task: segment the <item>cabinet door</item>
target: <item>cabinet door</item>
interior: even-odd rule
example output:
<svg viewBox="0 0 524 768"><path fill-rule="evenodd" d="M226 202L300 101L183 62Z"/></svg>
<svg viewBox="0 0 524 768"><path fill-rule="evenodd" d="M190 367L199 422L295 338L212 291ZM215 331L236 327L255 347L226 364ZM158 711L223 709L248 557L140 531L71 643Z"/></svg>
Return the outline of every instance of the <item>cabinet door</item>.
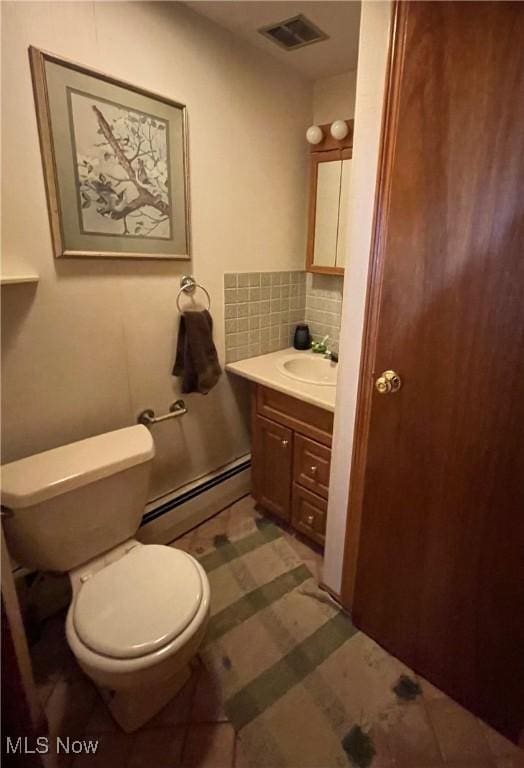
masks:
<svg viewBox="0 0 524 768"><path fill-rule="evenodd" d="M323 546L325 537L327 506L328 501L306 490L295 483L293 487L293 507L292 522L294 528Z"/></svg>
<svg viewBox="0 0 524 768"><path fill-rule="evenodd" d="M314 223L314 266L325 267L334 267L336 261L339 209L341 169L341 161L338 152L336 159L323 161L321 157L316 166L317 171L315 216Z"/></svg>
<svg viewBox="0 0 524 768"><path fill-rule="evenodd" d="M286 520L290 519L290 505L292 474L292 431L258 415L255 419L255 431L253 443L253 470L255 477L255 492L258 503L269 511Z"/></svg>
<svg viewBox="0 0 524 768"><path fill-rule="evenodd" d="M308 271L329 274L344 274L344 269L346 254L346 236L352 151L351 147L332 149L333 150L312 153L310 160L310 176L308 232L306 267Z"/></svg>
<svg viewBox="0 0 524 768"><path fill-rule="evenodd" d="M339 212L336 256L335 267L345 268L347 241L347 227L349 211L349 194L352 160L350 155L342 160L340 190Z"/></svg>

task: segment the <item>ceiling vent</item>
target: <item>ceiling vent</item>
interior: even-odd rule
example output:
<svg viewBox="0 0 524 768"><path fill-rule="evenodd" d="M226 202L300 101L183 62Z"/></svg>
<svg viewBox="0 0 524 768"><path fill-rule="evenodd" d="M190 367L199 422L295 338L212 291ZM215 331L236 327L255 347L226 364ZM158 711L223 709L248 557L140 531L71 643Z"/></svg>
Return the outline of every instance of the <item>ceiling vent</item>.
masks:
<svg viewBox="0 0 524 768"><path fill-rule="evenodd" d="M290 51L327 39L328 35L321 30L302 14L300 14L287 20L262 27L257 31L284 49Z"/></svg>

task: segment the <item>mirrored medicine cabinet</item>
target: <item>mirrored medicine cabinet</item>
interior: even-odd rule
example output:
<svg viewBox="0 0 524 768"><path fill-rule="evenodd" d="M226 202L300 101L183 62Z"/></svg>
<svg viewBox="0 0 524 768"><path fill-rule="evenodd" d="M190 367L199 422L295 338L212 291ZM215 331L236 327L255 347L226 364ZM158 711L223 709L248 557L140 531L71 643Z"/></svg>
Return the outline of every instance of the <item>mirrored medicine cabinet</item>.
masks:
<svg viewBox="0 0 524 768"><path fill-rule="evenodd" d="M330 125L321 126L324 138L319 144L311 147L310 155L308 228L306 266L307 271L325 274L344 274L349 192L352 159L353 121L347 120L349 131L347 137L342 140L333 139L329 132Z"/></svg>

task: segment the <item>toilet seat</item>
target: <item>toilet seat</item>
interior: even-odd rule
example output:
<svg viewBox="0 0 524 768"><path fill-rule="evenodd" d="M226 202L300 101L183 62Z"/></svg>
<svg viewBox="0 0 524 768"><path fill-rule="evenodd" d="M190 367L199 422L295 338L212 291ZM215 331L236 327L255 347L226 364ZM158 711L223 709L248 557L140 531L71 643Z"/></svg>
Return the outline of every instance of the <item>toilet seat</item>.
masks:
<svg viewBox="0 0 524 768"><path fill-rule="evenodd" d="M68 644L82 670L96 685L115 719L127 733L135 730L168 703L186 681L190 673L189 665L203 642L210 612L210 587L207 575L200 563L189 554L161 545L145 545L133 538L126 541L69 573L73 595L66 619L66 636ZM75 627L75 617L80 629L91 643L115 638L114 634L102 634L94 640L86 634L86 628L82 624L88 616L78 598L90 582L95 586L96 597L93 603L101 613L110 609L115 593L112 567L122 563L117 572L118 577L137 566L137 581L147 584L140 602L136 593L129 590L130 582L122 578L123 596L128 614L132 616L123 649L129 651L129 632L140 630L143 651L152 642L156 649L143 655L113 657L90 648ZM156 563L161 572L170 571L170 580L177 588L172 605L160 607L161 614L169 618L168 631L146 634L142 631L149 608L145 603L155 601L155 611L159 610L158 595L167 594L154 585L150 570ZM198 604L195 615L180 633L164 644L165 636L173 635L192 612L175 611L173 605L181 606L178 601L182 592L187 594L186 585L194 579L191 567L196 570L200 586L194 605ZM102 579L97 578L105 571L111 575L110 594L103 595L107 575ZM119 643L117 650L113 645L112 652L122 654L122 647ZM183 583L179 581L180 573L185 574ZM107 625L116 623L109 619ZM134 613L140 618L134 621Z"/></svg>
<svg viewBox="0 0 524 768"><path fill-rule="evenodd" d="M71 618L75 633L83 645L97 655L116 660L137 659L159 651L171 643L189 627L201 607L204 591L204 586L197 562L183 551L160 545L137 545L121 558L107 565L92 575L84 574L72 607Z"/></svg>

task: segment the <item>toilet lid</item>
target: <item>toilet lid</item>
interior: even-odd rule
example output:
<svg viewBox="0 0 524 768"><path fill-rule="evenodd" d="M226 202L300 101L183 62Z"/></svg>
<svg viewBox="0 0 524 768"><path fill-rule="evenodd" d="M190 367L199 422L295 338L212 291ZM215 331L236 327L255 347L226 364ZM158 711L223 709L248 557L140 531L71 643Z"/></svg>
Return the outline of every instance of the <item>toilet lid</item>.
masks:
<svg viewBox="0 0 524 768"><path fill-rule="evenodd" d="M160 545L142 545L134 548L120 559L102 569L91 577L81 586L74 605L73 621L76 632L83 643L97 653L114 658L136 658L160 649L181 633L191 622L198 610L202 599L203 587L200 575L195 561L183 551Z"/></svg>

